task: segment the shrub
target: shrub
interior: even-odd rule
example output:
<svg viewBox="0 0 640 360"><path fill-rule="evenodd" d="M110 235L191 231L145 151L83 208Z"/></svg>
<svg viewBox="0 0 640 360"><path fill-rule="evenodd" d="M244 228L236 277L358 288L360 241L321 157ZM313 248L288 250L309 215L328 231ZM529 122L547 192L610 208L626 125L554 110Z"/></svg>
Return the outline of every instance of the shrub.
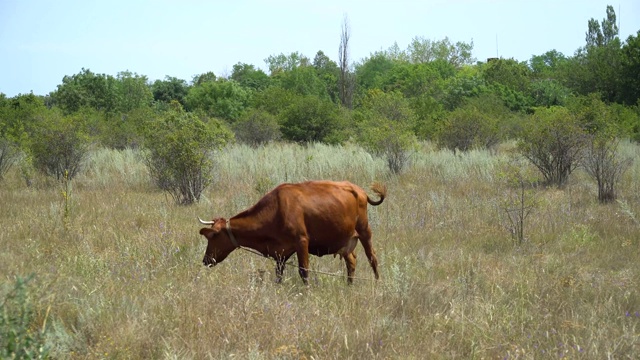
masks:
<svg viewBox="0 0 640 360"><path fill-rule="evenodd" d="M498 96L491 94L483 94L477 97L467 99L464 105L447 114L444 119L439 125L437 135L438 146L454 150L468 151L474 149L482 149L495 147L502 140L510 135L511 130L506 120L512 116L509 110Z"/></svg>
<svg viewBox="0 0 640 360"><path fill-rule="evenodd" d="M156 116L151 108L138 108L125 113L105 117L99 121L100 127L100 143L106 147L122 150L128 148L138 148L143 143L143 127L147 120Z"/></svg>
<svg viewBox="0 0 640 360"><path fill-rule="evenodd" d="M552 106L564 106L570 95L570 90L562 85L560 82L554 79L541 79L536 81L531 82L530 89L531 96L533 99L535 106L543 106L547 107Z"/></svg>
<svg viewBox="0 0 640 360"><path fill-rule="evenodd" d="M240 86L236 81L220 79L213 81L203 81L190 88L185 98L185 102L189 110L194 111L198 110L204 112L207 116L218 117L226 120L232 122L236 120L248 105L250 95L250 91Z"/></svg>
<svg viewBox="0 0 640 360"><path fill-rule="evenodd" d="M358 142L370 152L385 157L389 168L393 173L397 174L401 172L409 161L409 153L417 146L417 139L412 129L415 123L415 115L407 102L400 93L384 93L378 90L371 90L364 99L363 108L356 116L359 125Z"/></svg>
<svg viewBox="0 0 640 360"><path fill-rule="evenodd" d="M145 146L148 151L145 160L153 180L159 188L169 193L178 204L186 205L199 201L202 191L212 182L212 175L213 163L211 155L214 150L219 149L232 139L232 133L217 120L211 119L206 123L191 113L184 112L176 101L175 108L171 110L163 117L150 124L145 141Z"/></svg>
<svg viewBox="0 0 640 360"><path fill-rule="evenodd" d="M552 107L550 108L538 108L533 115L529 118L522 131L517 145L520 153L534 165L542 174L547 185L563 186L572 172L579 164L585 143L585 133L574 115L563 107Z"/></svg>
<svg viewBox="0 0 640 360"><path fill-rule="evenodd" d="M70 180L78 174L86 157L90 143L90 139L86 132L86 118L81 112L73 115L64 116L57 112L53 111L34 130L30 143L30 148L34 167L40 171L59 180L63 179L65 176Z"/></svg>
<svg viewBox="0 0 640 360"><path fill-rule="evenodd" d="M443 122L441 123L437 132L437 142L440 147L452 150L468 151L477 148L486 148L497 144L499 139L497 129L493 129L491 122L491 118L474 108L458 108L447 115Z"/></svg>
<svg viewBox="0 0 640 360"><path fill-rule="evenodd" d="M15 282L13 288L6 292L2 291L2 296L0 296L0 358L5 359L44 359L48 357L49 348L45 345L46 325L46 316L42 326L34 324L36 319L33 303L30 298L27 285L32 277L24 278L18 277Z"/></svg>
<svg viewBox="0 0 640 360"><path fill-rule="evenodd" d="M15 143L8 139L0 136L0 182L4 176L15 163L16 163L20 156L19 148Z"/></svg>
<svg viewBox="0 0 640 360"><path fill-rule="evenodd" d="M410 128L405 124L395 122L383 117L372 117L367 120L366 125L362 127L359 136L359 143L369 151L374 154L385 158L389 169L395 174L401 173L409 161L411 150L415 148L417 140Z"/></svg>
<svg viewBox="0 0 640 360"><path fill-rule="evenodd" d="M619 139L615 137L607 136L603 135L590 135L587 144L583 164L586 171L596 183L598 188L598 199L600 203L608 203L616 200L616 193L615 189L617 184L626 170L630 167L632 160L628 158L626 159L621 158L618 152Z"/></svg>
<svg viewBox="0 0 640 360"><path fill-rule="evenodd" d="M525 239L525 229L526 221L531 213L537 206L538 201L534 189L536 179L530 172L526 165L521 162L525 159L517 157L511 157L508 162L504 163L498 177L504 186L499 188L499 192L503 199L500 204L503 215L505 226L518 246L522 245Z"/></svg>
<svg viewBox="0 0 640 360"><path fill-rule="evenodd" d="M276 117L263 110L253 110L244 114L233 126L234 131L238 140L254 147L268 143L272 141L276 141L280 139L282 135L279 126L278 121Z"/></svg>
<svg viewBox="0 0 640 360"><path fill-rule="evenodd" d="M17 113L4 98L3 94L0 93L0 182L9 170L21 157L21 145L26 139L26 135L23 124L24 120Z"/></svg>
<svg viewBox="0 0 640 360"><path fill-rule="evenodd" d="M317 96L313 95L295 96L291 104L284 110L279 115L282 125L281 130L285 138L292 141L305 143L316 142L325 142L334 143L339 142L339 135L345 127L341 115L337 106L329 100L324 100Z"/></svg>

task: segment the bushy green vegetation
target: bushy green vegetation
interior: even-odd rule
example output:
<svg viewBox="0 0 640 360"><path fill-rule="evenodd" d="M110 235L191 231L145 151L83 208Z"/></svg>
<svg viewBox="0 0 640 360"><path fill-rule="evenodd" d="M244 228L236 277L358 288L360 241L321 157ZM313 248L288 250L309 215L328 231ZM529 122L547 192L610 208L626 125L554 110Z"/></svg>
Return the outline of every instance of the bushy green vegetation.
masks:
<svg viewBox="0 0 640 360"><path fill-rule="evenodd" d="M179 102L173 101L173 110L165 113L163 117L151 120L147 128L145 145L146 151L145 160L154 183L161 189L168 192L177 203L186 205L199 201L202 191L211 184L214 161L211 156L215 150L222 148L232 137L230 131L215 119L210 119L206 122L201 120L192 113L188 113L183 111Z"/></svg>
<svg viewBox="0 0 640 360"><path fill-rule="evenodd" d="M619 40L614 9L609 5L603 21L588 20L585 44L570 56L551 50L522 63L513 59L473 59L473 43L434 40L416 36L404 51L396 45L352 63L344 56L348 53L349 26L343 26L339 64L320 51L312 59L297 52L266 57L268 74L254 65L238 62L229 76L222 77L210 72L198 75L189 81L169 76L151 83L145 76L125 71L115 75L97 74L87 69L63 78L57 89L46 96L22 95L0 101L0 175L20 158L32 160L36 168L59 177L57 167L75 175L75 166L68 161L45 165L41 153L72 153L70 146L43 149L44 145L27 139L45 136L42 129L64 118L68 124L82 122L82 126L65 130L64 139L82 139L79 150L88 142L116 149L143 146L152 119L162 119L179 103L186 112L200 118L214 119L235 132L237 140L254 146L276 140L304 143L321 142L335 144L356 141L375 155L386 159L389 168L398 174L406 168L416 140L429 140L444 148L458 151L491 148L502 141L522 140L530 147L540 147L531 136L540 117L549 109L576 120L589 134L615 123L619 128L617 138L638 140L640 136L640 107L637 91L640 86L636 58L640 34ZM548 179L550 183L562 184L566 180L563 174L557 179ZM554 156L548 153L535 156Z"/></svg>
<svg viewBox="0 0 640 360"><path fill-rule="evenodd" d="M47 116L46 120L40 121L29 139L29 151L32 156L34 166L46 174L61 180L65 177L74 178L80 171L86 156L89 145L89 137L86 130L88 124L87 117L81 112L70 115L62 115L58 113L52 113Z"/></svg>
<svg viewBox="0 0 640 360"><path fill-rule="evenodd" d="M48 357L48 347L45 343L47 332L46 324L48 312L44 315L44 320L36 313L33 299L31 297L33 292L29 283L33 275L27 278L17 277L13 286L5 288L9 284L3 283L0 289L0 358L7 359L44 359ZM36 323L42 319L42 324Z"/></svg>

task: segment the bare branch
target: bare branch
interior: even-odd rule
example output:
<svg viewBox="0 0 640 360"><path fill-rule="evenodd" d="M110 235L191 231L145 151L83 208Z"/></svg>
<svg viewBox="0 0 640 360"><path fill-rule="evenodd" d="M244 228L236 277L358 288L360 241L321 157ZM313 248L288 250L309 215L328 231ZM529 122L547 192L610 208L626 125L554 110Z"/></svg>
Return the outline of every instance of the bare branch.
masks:
<svg viewBox="0 0 640 360"><path fill-rule="evenodd" d="M348 17L345 13L342 25L341 34L341 38L339 50L339 65L340 69L339 86L339 96L342 104L348 108L352 108L352 100L355 83L353 74L349 70L349 50L350 30Z"/></svg>

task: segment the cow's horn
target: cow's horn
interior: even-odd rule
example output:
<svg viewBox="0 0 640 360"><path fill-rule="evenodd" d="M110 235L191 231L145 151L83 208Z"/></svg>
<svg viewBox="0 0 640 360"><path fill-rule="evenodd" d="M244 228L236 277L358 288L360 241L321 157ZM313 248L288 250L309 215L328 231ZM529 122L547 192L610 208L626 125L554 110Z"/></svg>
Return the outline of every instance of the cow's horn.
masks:
<svg viewBox="0 0 640 360"><path fill-rule="evenodd" d="M205 221L201 219L198 216L198 219L201 224L208 225L212 225L216 222L212 221Z"/></svg>

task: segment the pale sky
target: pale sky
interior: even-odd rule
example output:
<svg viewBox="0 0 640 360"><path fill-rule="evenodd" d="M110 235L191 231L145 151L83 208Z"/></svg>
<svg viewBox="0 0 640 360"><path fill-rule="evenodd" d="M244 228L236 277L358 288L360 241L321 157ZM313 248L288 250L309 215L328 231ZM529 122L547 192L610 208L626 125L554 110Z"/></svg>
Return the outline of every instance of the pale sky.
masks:
<svg viewBox="0 0 640 360"><path fill-rule="evenodd" d="M289 54L296 51L312 59L319 50L337 62L342 20L347 15L351 31L350 52L352 62L360 62L373 52L387 49L396 42L404 50L415 36L439 41L446 37L453 41L474 42L473 56L482 61L497 56L525 61L554 49L568 56L584 44L588 20L593 17L600 22L606 15L606 5L613 5L620 22L620 37L623 41L640 29L640 0L619 0L616 4L603 0L437 0L409 1L320 0L316 1L290 0L253 1L249 0L209 1L187 0L177 1L112 0L108 1L74 0L0 0L0 91L10 97L32 91L39 96L54 91L64 76L79 73L83 67L95 72L113 75L126 70L147 76L150 80L163 79L167 75L190 81L194 75L210 71L220 76L230 76L233 65L240 62L254 65L266 71L265 59L270 55Z"/></svg>

